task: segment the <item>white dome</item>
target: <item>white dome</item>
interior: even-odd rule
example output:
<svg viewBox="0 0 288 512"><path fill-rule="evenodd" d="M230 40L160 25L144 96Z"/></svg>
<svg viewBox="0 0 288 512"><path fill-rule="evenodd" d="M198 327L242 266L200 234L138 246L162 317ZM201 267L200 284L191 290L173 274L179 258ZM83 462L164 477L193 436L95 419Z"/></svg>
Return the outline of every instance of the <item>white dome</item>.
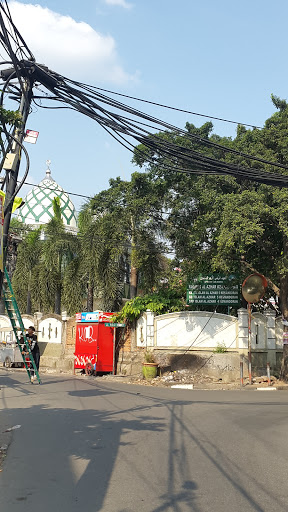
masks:
<svg viewBox="0 0 288 512"><path fill-rule="evenodd" d="M50 169L47 169L45 178L40 182L38 186L34 186L32 190L28 193L24 200L25 204L19 209L18 221L19 220L26 224L38 226L48 223L54 216L53 205L52 201L55 197L59 197L60 199L61 216L64 224L68 231L77 231L77 222L75 208L67 193L55 181L51 176Z"/></svg>

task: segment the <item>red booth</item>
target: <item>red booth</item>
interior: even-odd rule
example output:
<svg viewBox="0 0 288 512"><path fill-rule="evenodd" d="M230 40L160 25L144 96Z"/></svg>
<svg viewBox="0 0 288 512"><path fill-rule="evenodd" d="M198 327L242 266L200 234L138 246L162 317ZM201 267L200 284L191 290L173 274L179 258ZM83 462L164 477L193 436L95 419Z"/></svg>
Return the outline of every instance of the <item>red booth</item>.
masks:
<svg viewBox="0 0 288 512"><path fill-rule="evenodd" d="M74 369L84 369L88 375L98 372L114 372L114 345L115 341L114 328L106 325L111 319L113 313L97 311L88 313L76 313L76 336Z"/></svg>

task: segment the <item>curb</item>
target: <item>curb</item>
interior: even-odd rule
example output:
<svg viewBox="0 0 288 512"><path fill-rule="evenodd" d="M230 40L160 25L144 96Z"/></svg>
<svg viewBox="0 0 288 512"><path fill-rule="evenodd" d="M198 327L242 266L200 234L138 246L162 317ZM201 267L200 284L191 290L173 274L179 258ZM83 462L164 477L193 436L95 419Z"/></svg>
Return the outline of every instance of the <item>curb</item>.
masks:
<svg viewBox="0 0 288 512"><path fill-rule="evenodd" d="M172 388L176 389L174 388L181 389L194 389L194 388L193 384L186 384L188 385L182 384L184 385L178 384L180 385L172 385L171 388L172 390Z"/></svg>
<svg viewBox="0 0 288 512"><path fill-rule="evenodd" d="M261 387L259 388L255 388L259 391L275 391L278 389L275 387L267 387L263 388L265 387Z"/></svg>

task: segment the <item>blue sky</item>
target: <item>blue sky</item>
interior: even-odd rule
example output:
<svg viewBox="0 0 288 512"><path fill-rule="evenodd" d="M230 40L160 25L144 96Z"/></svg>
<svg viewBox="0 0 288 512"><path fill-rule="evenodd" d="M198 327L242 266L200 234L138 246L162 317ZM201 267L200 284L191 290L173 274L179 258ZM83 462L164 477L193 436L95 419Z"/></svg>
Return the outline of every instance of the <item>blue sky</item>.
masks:
<svg viewBox="0 0 288 512"><path fill-rule="evenodd" d="M245 0L239 2L207 0L201 3L192 0L85 0L81 2L68 0L39 0L35 2L10 2L13 18L38 61L63 74L81 81L122 93L205 114L260 126L274 111L270 98L271 93L287 99L287 31L288 5L287 1ZM112 139L93 121L75 112L35 109L28 118L27 128L41 132L36 145L26 144L31 160L29 181L37 183L43 178L46 166L45 161L50 158L52 175L65 190L91 196L108 187L108 178L119 176L127 180L135 169L131 162L131 154ZM200 126L206 119L137 103L137 107L181 127L188 121ZM235 125L214 121L215 131L221 135L235 136ZM78 210L83 201L71 196Z"/></svg>

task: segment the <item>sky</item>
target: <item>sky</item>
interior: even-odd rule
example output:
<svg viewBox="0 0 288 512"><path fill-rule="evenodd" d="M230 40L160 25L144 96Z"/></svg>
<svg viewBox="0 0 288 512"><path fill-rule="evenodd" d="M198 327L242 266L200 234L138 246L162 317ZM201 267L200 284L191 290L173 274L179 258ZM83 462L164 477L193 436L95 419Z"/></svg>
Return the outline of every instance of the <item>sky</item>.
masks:
<svg viewBox="0 0 288 512"><path fill-rule="evenodd" d="M10 1L9 5L15 23L38 62L70 78L106 89L210 116L219 117L261 127L274 110L270 97L271 93L287 99L287 34L288 2L284 0L243 0L239 2L207 0L203 2L191 0L85 0L81 2L68 0L39 0L35 2ZM74 111L33 109L27 121L27 129L39 131L37 145L26 144L30 159L29 182L38 184L45 175L46 160L50 160L52 176L66 191L91 196L109 187L109 178L120 177L127 180L137 168L131 163L131 153L116 142L94 121ZM211 119L181 113L119 98L148 113L183 128L187 121L198 126ZM236 124L213 121L215 133L235 137ZM71 195L77 211L84 200ZM23 196L27 193L29 186L22 189Z"/></svg>

